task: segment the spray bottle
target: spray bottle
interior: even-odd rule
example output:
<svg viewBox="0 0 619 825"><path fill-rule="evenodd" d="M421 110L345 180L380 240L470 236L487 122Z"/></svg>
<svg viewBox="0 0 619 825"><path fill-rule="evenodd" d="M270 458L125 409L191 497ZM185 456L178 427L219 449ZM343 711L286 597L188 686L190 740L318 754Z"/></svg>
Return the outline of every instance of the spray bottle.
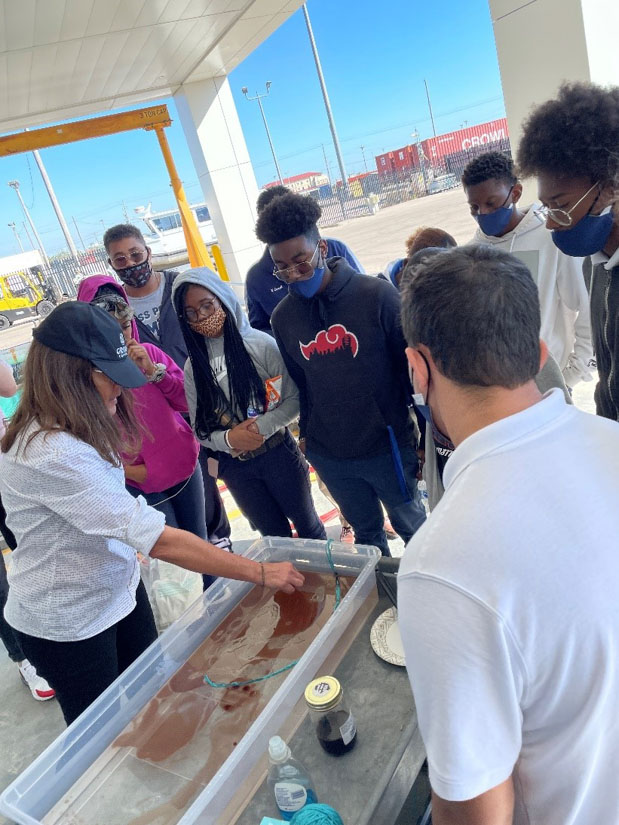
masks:
<svg viewBox="0 0 619 825"><path fill-rule="evenodd" d="M295 813L306 805L317 802L312 780L307 771L298 761L292 758L290 749L280 736L273 736L269 742L269 757L271 764L267 781L274 795L275 801L282 817L286 821L290 820Z"/></svg>

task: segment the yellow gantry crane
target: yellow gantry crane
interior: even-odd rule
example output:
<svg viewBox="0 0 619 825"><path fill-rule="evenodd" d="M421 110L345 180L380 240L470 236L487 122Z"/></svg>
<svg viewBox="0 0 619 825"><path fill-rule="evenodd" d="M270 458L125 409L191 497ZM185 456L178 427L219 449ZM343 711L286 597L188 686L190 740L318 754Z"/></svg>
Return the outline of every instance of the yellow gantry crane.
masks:
<svg viewBox="0 0 619 825"><path fill-rule="evenodd" d="M163 156L180 213L190 263L192 267L204 266L212 268L211 260L186 197L183 186L177 172L164 129L172 123L166 104L151 107L77 121L71 123L37 129L0 137L0 157L41 149L137 129L155 131ZM222 254L219 245L212 245L211 250L218 273L223 280L229 280Z"/></svg>

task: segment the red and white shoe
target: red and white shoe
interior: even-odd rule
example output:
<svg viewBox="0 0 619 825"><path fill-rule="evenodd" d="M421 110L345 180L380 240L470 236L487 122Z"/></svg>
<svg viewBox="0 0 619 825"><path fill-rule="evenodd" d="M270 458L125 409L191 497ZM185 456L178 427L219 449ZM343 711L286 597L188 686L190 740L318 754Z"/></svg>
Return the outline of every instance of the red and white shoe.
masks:
<svg viewBox="0 0 619 825"><path fill-rule="evenodd" d="M38 675L34 666L26 659L17 665L23 681L29 688L34 698L39 701L45 701L55 698L55 691L49 685L45 679Z"/></svg>
<svg viewBox="0 0 619 825"><path fill-rule="evenodd" d="M346 527L342 527L340 535L340 542L353 544L355 539L354 534L352 527L348 526Z"/></svg>

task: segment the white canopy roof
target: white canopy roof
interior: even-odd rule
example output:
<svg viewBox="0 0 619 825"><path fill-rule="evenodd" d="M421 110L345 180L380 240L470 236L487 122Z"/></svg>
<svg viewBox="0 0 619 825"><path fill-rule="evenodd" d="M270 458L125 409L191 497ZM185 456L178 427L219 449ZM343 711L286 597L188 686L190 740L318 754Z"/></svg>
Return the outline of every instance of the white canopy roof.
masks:
<svg viewBox="0 0 619 825"><path fill-rule="evenodd" d="M300 0L0 0L0 134L50 122L74 118L172 95L182 84L229 73L301 5Z"/></svg>

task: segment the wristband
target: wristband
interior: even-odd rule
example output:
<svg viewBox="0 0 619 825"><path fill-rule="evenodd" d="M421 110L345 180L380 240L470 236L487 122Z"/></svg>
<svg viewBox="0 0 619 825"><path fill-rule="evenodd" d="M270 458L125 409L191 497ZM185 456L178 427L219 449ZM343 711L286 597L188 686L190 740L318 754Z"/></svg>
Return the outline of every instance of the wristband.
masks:
<svg viewBox="0 0 619 825"><path fill-rule="evenodd" d="M229 449L232 449L232 447L229 440L229 430L225 430L224 433L224 441L226 445Z"/></svg>
<svg viewBox="0 0 619 825"><path fill-rule="evenodd" d="M261 585L264 589L265 585L265 578L264 563L260 561L261 575Z"/></svg>

